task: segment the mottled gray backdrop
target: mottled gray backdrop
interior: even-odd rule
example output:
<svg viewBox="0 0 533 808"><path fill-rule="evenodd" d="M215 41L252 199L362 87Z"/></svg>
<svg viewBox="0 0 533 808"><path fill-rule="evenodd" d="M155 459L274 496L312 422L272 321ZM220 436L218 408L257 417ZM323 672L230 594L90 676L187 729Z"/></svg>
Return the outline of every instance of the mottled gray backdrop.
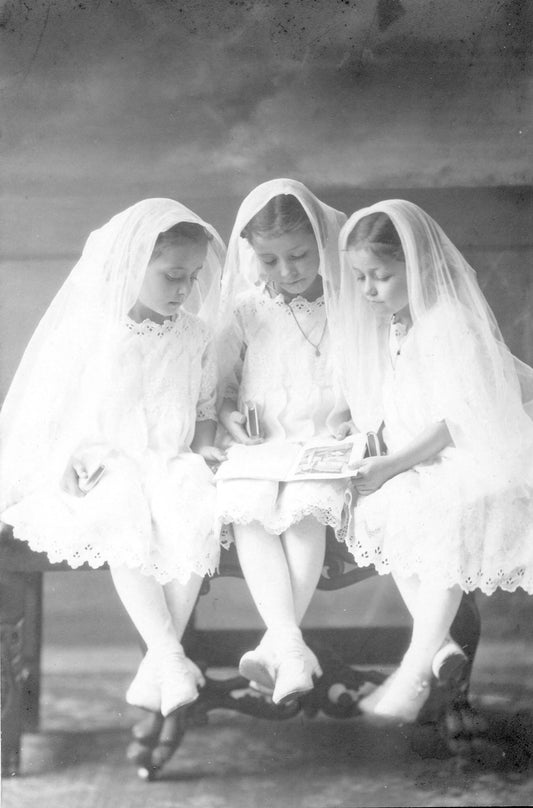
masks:
<svg viewBox="0 0 533 808"><path fill-rule="evenodd" d="M120 209L148 195L177 198L214 223L226 239L239 201L256 183L279 175L303 180L326 201L347 211L386 196L407 196L433 214L470 258L514 352L533 363L533 298L531 216L531 150L531 4L522 0L145 0L0 0L2 208L0 396L4 393L32 329L82 247L86 235ZM93 614L94 641L116 639L117 608L99 576L65 576L47 582L48 631L58 640L70 641L69 628L80 614L80 631L90 632L82 608ZM529 598L498 596L483 606L487 624L501 619L501 630L524 632L531 623ZM333 624L368 619L367 600L357 607L351 594L343 601L328 600L328 618ZM226 624L237 621L242 601L230 612L233 591L224 595L225 611L218 612ZM395 612L389 597L379 619L388 619ZM205 620L213 622L217 609L205 605Z"/></svg>

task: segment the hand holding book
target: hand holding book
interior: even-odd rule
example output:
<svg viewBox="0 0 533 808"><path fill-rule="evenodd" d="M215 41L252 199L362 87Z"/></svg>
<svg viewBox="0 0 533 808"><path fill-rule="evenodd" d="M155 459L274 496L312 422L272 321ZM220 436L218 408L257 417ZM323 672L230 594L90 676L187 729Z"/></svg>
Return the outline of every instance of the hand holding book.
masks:
<svg viewBox="0 0 533 808"><path fill-rule="evenodd" d="M321 479L341 479L353 476L355 467L362 461L368 451L368 436L362 432L339 440L333 437L317 439L304 444L291 443L284 441L268 441L255 446L236 444L227 451L227 460L220 467L216 475L218 480L241 479L259 479L279 481L286 481Z"/></svg>

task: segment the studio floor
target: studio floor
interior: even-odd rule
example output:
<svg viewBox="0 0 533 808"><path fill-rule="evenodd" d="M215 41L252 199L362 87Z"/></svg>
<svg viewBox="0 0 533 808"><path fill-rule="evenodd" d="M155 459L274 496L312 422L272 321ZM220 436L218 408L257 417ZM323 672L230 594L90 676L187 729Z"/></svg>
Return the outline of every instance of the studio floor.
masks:
<svg viewBox="0 0 533 808"><path fill-rule="evenodd" d="M437 758L426 755L418 730L410 728L375 728L361 719L338 721L322 717L308 719L299 717L283 722L254 719L225 710L212 711L207 725L190 727L179 750L154 783L141 782L125 755L130 728L141 712L124 704L123 694L139 652L133 647L45 647L41 732L24 736L21 775L2 782L3 808L288 808L358 808L362 806L533 806L533 764L516 766L499 758ZM488 642L480 644L472 685L472 703L492 715L520 715L530 727L533 701L533 650L528 642ZM515 742L529 745L533 740L530 734Z"/></svg>

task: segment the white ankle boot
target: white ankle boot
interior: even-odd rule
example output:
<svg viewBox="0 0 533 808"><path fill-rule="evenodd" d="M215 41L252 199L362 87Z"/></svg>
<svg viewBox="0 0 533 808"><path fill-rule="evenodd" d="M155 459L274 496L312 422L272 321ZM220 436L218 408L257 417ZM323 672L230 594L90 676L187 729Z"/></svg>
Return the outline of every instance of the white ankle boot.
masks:
<svg viewBox="0 0 533 808"><path fill-rule="evenodd" d="M165 717L179 708L195 701L198 697L198 690L195 677L187 663L187 658L181 646L176 650L164 652L157 659L158 664L156 672L156 676L161 692L161 713Z"/></svg>
<svg viewBox="0 0 533 808"><path fill-rule="evenodd" d="M409 723L415 722L430 693L430 683L428 678L422 676L412 668L402 664L382 685L359 702L359 709L365 714L384 718L394 721Z"/></svg>
<svg viewBox="0 0 533 808"><path fill-rule="evenodd" d="M272 699L275 704L281 704L294 699L312 690L314 686L313 676L321 677L323 671L314 653L307 646L300 635L296 634L279 646L277 653L277 666L275 684Z"/></svg>
<svg viewBox="0 0 533 808"><path fill-rule="evenodd" d="M239 665L239 672L241 676L257 684L261 690L268 692L272 692L275 686L276 668L276 664L275 651L270 647L266 633L259 645L254 649L245 653L241 658Z"/></svg>
<svg viewBox="0 0 533 808"><path fill-rule="evenodd" d="M313 689L313 676L321 677L322 670L316 656L304 642L299 631L289 632L280 636L272 631L267 631L257 648L245 653L239 663L239 674L253 682L252 686L260 692L272 694L273 701L277 704L291 700Z"/></svg>
<svg viewBox="0 0 533 808"><path fill-rule="evenodd" d="M167 679L167 674L163 675L161 669L161 662L163 655L147 652L140 665L136 675L130 685L126 694L127 703L157 713L161 712L165 715L183 704L178 704L173 709L168 709L174 698L176 690L173 678L180 670L185 675L185 682L183 686L179 686L180 674L177 678L179 688L183 687L187 700L184 704L195 700L198 694L198 689L205 684L205 679L196 664L182 653L184 668L180 664L178 671L173 663L172 666L174 673L170 672L169 676L171 680L169 686L165 686L166 694L164 705L167 712L163 712L163 685L162 678ZM191 688L191 679L195 686ZM181 653L177 651L178 655L181 659ZM174 691L174 696L170 695Z"/></svg>
<svg viewBox="0 0 533 808"><path fill-rule="evenodd" d="M153 663L149 652L147 652L140 664L136 674L126 693L126 702L131 705L154 712L160 713L161 703L161 694L159 686L156 680L156 675Z"/></svg>

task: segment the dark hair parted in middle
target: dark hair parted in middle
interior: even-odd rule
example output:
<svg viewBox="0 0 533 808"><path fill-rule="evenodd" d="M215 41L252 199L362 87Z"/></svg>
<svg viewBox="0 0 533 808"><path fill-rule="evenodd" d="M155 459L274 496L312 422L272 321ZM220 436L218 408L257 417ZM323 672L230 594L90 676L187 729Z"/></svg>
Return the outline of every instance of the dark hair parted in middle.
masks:
<svg viewBox="0 0 533 808"><path fill-rule="evenodd" d="M347 240L347 248L357 249L368 248L377 255L392 256L399 260L405 260L400 238L395 226L388 215L383 212L375 212L359 219L350 233Z"/></svg>
<svg viewBox="0 0 533 808"><path fill-rule="evenodd" d="M212 236L200 223L185 221L181 221L171 227L167 230L159 233L153 251L153 257L156 257L167 245L176 243L184 240L188 240L205 247L212 238Z"/></svg>
<svg viewBox="0 0 533 808"><path fill-rule="evenodd" d="M248 223L239 234L251 242L254 236L279 236L285 233L300 229L305 229L313 234L313 228L308 216L299 200L293 194L279 194L271 199Z"/></svg>

